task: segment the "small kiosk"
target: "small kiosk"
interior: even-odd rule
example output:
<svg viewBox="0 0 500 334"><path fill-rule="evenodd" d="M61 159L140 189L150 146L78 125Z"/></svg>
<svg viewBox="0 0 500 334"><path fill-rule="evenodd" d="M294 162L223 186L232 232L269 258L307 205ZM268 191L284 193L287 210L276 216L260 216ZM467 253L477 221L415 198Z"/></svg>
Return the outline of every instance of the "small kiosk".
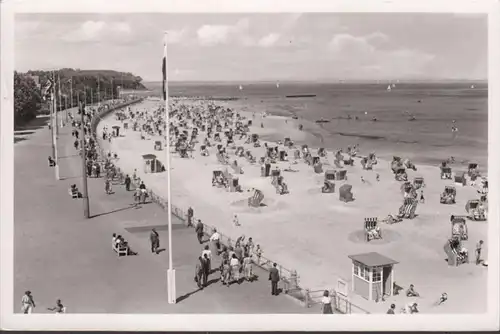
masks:
<svg viewBox="0 0 500 334"><path fill-rule="evenodd" d="M352 291L357 294L370 301L374 300L376 301L381 300L383 296L391 296L394 292L394 273L393 266L399 262L382 255L376 252L371 252L367 253L347 256L352 260Z"/></svg>
<svg viewBox="0 0 500 334"><path fill-rule="evenodd" d="M146 154L142 156L144 161L144 172L147 173L156 173L161 172L165 169L164 168L161 162L157 159L156 155L152 154Z"/></svg>
<svg viewBox="0 0 500 334"><path fill-rule="evenodd" d="M119 137L120 127L121 126L114 125L116 126L112 126L113 132L112 131L113 135L113 136L118 137Z"/></svg>

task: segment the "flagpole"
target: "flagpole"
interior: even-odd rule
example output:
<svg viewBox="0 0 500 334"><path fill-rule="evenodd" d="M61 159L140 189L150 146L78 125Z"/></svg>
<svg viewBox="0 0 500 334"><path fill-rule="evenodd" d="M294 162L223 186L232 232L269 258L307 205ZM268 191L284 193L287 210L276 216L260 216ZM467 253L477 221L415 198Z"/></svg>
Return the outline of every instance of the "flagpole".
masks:
<svg viewBox="0 0 500 334"><path fill-rule="evenodd" d="M172 235L172 218L171 195L171 176L170 143L170 131L169 108L168 76L167 63L167 45L168 35L165 31L164 48L163 71L165 110L166 134L166 161L167 183L167 202L168 224L168 234L169 256L169 268L167 273L168 279L168 304L176 304L176 294L175 271L173 267L173 258Z"/></svg>
<svg viewBox="0 0 500 334"><path fill-rule="evenodd" d="M54 105L53 94L53 90L55 85L54 76L52 76L52 83L50 89L50 99L51 97L50 106L50 120L52 148L52 156L54 159L56 154L55 151L55 143L54 116L54 108L53 103ZM50 77L48 81L51 81Z"/></svg>
<svg viewBox="0 0 500 334"><path fill-rule="evenodd" d="M56 180L60 180L59 169L58 154L57 141L57 114L56 97L54 93L56 88L54 83L54 85L53 89L51 93L52 100L52 104L54 111L55 116L56 114L55 121L55 129L56 129L53 133L54 151L55 171L55 174ZM54 81L55 79L55 73L54 75Z"/></svg>

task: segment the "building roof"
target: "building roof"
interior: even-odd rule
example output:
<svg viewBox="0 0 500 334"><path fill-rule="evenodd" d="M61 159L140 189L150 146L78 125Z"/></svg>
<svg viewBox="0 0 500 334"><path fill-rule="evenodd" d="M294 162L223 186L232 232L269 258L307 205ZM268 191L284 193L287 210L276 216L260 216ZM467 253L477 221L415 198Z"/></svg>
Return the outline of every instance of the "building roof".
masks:
<svg viewBox="0 0 500 334"><path fill-rule="evenodd" d="M369 252L371 253L366 253L354 255L349 255L348 257L354 261L356 261L370 267L389 265L395 264L399 263L399 262L382 255L376 252Z"/></svg>
<svg viewBox="0 0 500 334"><path fill-rule="evenodd" d="M156 155L152 154L146 154L142 156L144 160L156 159Z"/></svg>

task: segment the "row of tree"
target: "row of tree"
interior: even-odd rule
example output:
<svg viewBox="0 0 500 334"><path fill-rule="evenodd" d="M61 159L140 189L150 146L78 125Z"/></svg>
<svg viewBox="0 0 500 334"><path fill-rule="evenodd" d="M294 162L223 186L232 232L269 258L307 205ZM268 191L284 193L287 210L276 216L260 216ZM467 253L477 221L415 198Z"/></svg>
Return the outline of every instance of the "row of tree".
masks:
<svg viewBox="0 0 500 334"><path fill-rule="evenodd" d="M66 68L54 71L31 70L26 73L21 73L15 72L14 77L14 98L15 96L14 109L15 115L14 119L17 126L25 123L36 117L40 113L45 114L50 112L50 99L44 100L42 95L49 79L54 82L54 89L56 108L60 110L77 106L79 101L85 101L86 104L90 104L105 100L115 99L119 98L120 91L124 89L140 90L145 88L140 77L128 72L120 72L109 70L83 70L77 69Z"/></svg>

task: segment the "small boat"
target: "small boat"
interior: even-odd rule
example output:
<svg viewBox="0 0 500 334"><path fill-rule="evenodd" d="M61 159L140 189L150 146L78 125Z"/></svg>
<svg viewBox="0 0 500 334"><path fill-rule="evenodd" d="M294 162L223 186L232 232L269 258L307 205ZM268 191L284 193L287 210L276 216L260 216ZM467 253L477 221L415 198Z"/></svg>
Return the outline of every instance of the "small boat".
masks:
<svg viewBox="0 0 500 334"><path fill-rule="evenodd" d="M317 123L329 123L330 121L331 120L327 120L323 118L320 119L315 121Z"/></svg>
<svg viewBox="0 0 500 334"><path fill-rule="evenodd" d="M394 84L392 84L392 88L395 88L397 86Z"/></svg>
<svg viewBox="0 0 500 334"><path fill-rule="evenodd" d="M472 84L470 88L473 89L476 87L473 85Z"/></svg>
<svg viewBox="0 0 500 334"><path fill-rule="evenodd" d="M279 88L280 86L279 82L276 83L276 88Z"/></svg>
<svg viewBox="0 0 500 334"><path fill-rule="evenodd" d="M387 88L387 91L391 91L392 89L390 84Z"/></svg>
<svg viewBox="0 0 500 334"><path fill-rule="evenodd" d="M239 87L239 90L243 90L243 88L241 84Z"/></svg>
<svg viewBox="0 0 500 334"><path fill-rule="evenodd" d="M294 98L309 97L316 97L316 94L302 94L298 95L289 95L285 96L288 98Z"/></svg>

